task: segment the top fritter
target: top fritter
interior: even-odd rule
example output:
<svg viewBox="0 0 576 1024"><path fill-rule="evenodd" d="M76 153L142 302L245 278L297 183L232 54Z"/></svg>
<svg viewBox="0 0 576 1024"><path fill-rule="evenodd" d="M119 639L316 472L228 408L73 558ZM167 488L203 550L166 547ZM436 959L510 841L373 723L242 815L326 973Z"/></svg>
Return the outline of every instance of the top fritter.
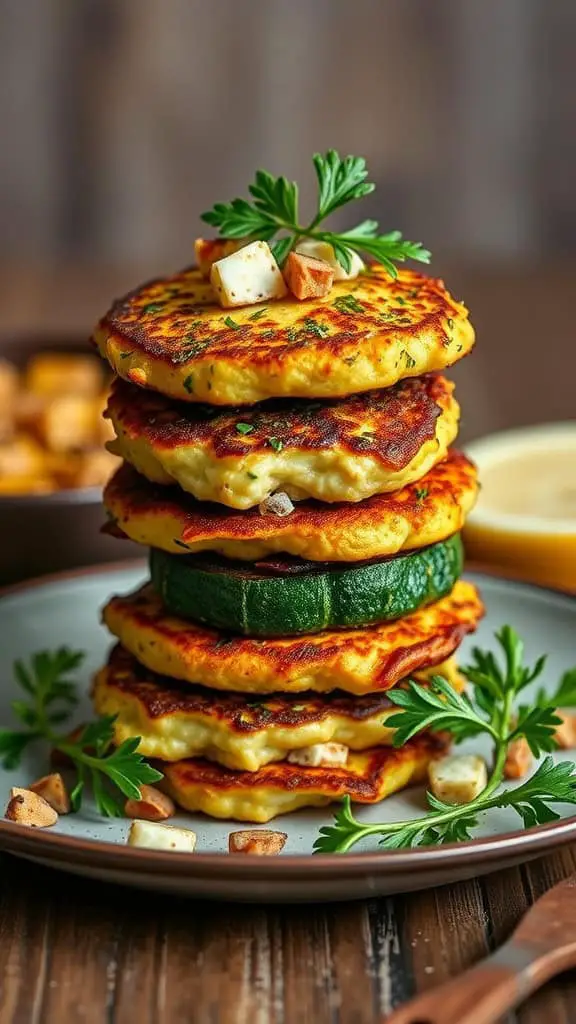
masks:
<svg viewBox="0 0 576 1024"><path fill-rule="evenodd" d="M144 285L116 303L99 324L94 335L97 346L119 376L134 383L183 400L221 405L251 404L275 396L336 397L389 386L401 379L448 367L471 351L475 336L465 307L450 297L442 282L405 269L393 280L382 267L371 266L353 280L337 281L326 298L303 302L290 297L233 310L231 316L215 302L211 286L195 268Z"/></svg>

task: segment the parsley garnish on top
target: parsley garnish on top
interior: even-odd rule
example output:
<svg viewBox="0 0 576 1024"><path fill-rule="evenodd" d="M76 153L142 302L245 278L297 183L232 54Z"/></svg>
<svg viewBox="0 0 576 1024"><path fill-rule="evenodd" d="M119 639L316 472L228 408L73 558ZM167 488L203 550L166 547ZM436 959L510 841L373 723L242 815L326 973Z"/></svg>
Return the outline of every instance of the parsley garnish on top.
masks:
<svg viewBox="0 0 576 1024"><path fill-rule="evenodd" d="M419 243L404 240L399 230L380 235L378 221L365 220L347 231L335 232L324 229L323 222L336 210L373 192L376 186L366 180L368 172L364 158L352 156L341 158L335 150L329 150L324 154L314 154L313 160L318 186L316 214L307 225L300 224L298 208L298 186L284 177L276 177L264 170L257 171L254 182L247 188L253 201L237 198L228 203L218 203L210 210L202 214L202 219L218 230L221 237L231 239L276 240L271 246L275 258L281 267L288 255L301 239L308 238L330 243L338 261L347 272L351 266L351 251L366 254L382 265L393 278L397 276L396 263L411 259L425 263L430 262L430 252Z"/></svg>
<svg viewBox="0 0 576 1024"><path fill-rule="evenodd" d="M471 831L477 827L480 814L497 807L508 807L516 811L526 828L555 820L559 817L552 805L559 803L576 804L576 772L573 760L555 763L550 756L545 757L532 776L513 788L501 789L507 752L513 741L524 736L534 757L556 748L555 732L562 720L555 714L557 707L576 707L576 668L566 672L555 692L548 694L541 688L531 704L516 704L524 689L541 674L545 661L541 656L532 667L523 665L523 641L510 626L506 625L495 635L504 657L500 665L492 651L474 648L472 664L461 670L472 685L472 695L458 694L441 676L434 677L429 689L410 681L408 688L391 690L388 695L399 711L385 723L395 729L394 746L401 746L424 730L448 731L456 742L485 733L489 735L494 745L493 767L485 789L472 801L457 806L441 801L428 791L429 812L413 820L373 823L361 823L352 814L349 797L345 798L331 825L323 827L315 844L316 852L345 852L363 838L379 835L382 848L391 849L465 841L472 838Z"/></svg>

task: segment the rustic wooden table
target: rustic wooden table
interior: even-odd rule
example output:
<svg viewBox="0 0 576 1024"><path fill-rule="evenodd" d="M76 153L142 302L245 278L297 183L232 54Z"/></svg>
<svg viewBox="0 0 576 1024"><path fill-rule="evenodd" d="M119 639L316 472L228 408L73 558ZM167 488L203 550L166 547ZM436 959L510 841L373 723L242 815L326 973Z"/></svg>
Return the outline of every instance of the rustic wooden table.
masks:
<svg viewBox="0 0 576 1024"><path fill-rule="evenodd" d="M73 878L5 857L0 862L0 1022L9 1024L265 1024L376 1024L404 999L465 969L504 939L533 899L576 868L575 853L565 853L476 881L391 899L313 906L244 906L186 901ZM524 1024L572 1024L576 1019L576 975L566 975L549 984L508 1020Z"/></svg>
<svg viewBox="0 0 576 1024"><path fill-rule="evenodd" d="M8 857L0 857L0 1024L309 1024L372 1024L416 991L432 986L466 968L506 938L530 903L547 888L576 869L576 849L479 880L387 900L315 906L243 906L183 901L64 876ZM572 369L576 369L570 275L564 272L541 279L538 275L460 274L459 289L475 311L497 372L485 388L485 356L462 382L470 409L469 434L517 422L573 415ZM108 296L131 282L129 274L89 277L77 271L70 275L23 275L0 271L0 330L40 329L85 331ZM576 1024L576 974L554 980L508 1020L526 1024ZM538 348L554 342L554 365L538 363ZM495 388L503 396L509 387L510 403L492 404Z"/></svg>

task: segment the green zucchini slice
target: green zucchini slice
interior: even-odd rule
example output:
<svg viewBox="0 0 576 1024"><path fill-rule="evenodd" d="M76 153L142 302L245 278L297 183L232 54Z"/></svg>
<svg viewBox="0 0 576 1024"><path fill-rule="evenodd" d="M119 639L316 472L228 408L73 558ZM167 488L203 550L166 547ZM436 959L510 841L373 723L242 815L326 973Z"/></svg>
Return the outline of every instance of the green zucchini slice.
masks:
<svg viewBox="0 0 576 1024"><path fill-rule="evenodd" d="M225 631L257 637L285 636L317 632L340 627L353 628L398 619L448 594L462 573L463 551L460 535L456 534L449 539L415 551L361 563L316 563L288 557L281 560L270 558L257 563L244 563L207 555L176 556L157 549L150 549L151 582L168 612Z"/></svg>

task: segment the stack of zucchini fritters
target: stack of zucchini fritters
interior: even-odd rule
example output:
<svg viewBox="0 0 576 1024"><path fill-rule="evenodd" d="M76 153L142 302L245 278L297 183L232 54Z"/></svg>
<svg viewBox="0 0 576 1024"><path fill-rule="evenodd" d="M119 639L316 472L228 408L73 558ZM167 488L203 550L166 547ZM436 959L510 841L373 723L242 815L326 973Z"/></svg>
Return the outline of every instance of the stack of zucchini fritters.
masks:
<svg viewBox="0 0 576 1024"><path fill-rule="evenodd" d="M475 338L464 307L452 299L441 282L407 270L393 280L378 266L353 279L338 281L326 298L305 302L290 297L227 311L215 304L209 285L197 269L148 283L115 304L96 329L95 342L118 376L107 408L118 438L112 448L126 460L106 489L105 502L113 531L149 547L151 582L135 593L114 597L104 609L104 622L119 642L95 681L94 698L98 713L116 714L116 740L141 735L141 752L162 762L163 785L181 807L218 817L260 822L306 805L321 806L348 794L354 802L372 803L425 776L429 761L443 751L444 738L424 733L396 750L386 720L395 711L386 693L410 677L424 682L438 674L461 686L453 656L464 635L475 628L483 608L474 586L460 580L462 553L459 532L478 490L471 462L452 448L460 416L451 383L437 373L469 352Z"/></svg>

